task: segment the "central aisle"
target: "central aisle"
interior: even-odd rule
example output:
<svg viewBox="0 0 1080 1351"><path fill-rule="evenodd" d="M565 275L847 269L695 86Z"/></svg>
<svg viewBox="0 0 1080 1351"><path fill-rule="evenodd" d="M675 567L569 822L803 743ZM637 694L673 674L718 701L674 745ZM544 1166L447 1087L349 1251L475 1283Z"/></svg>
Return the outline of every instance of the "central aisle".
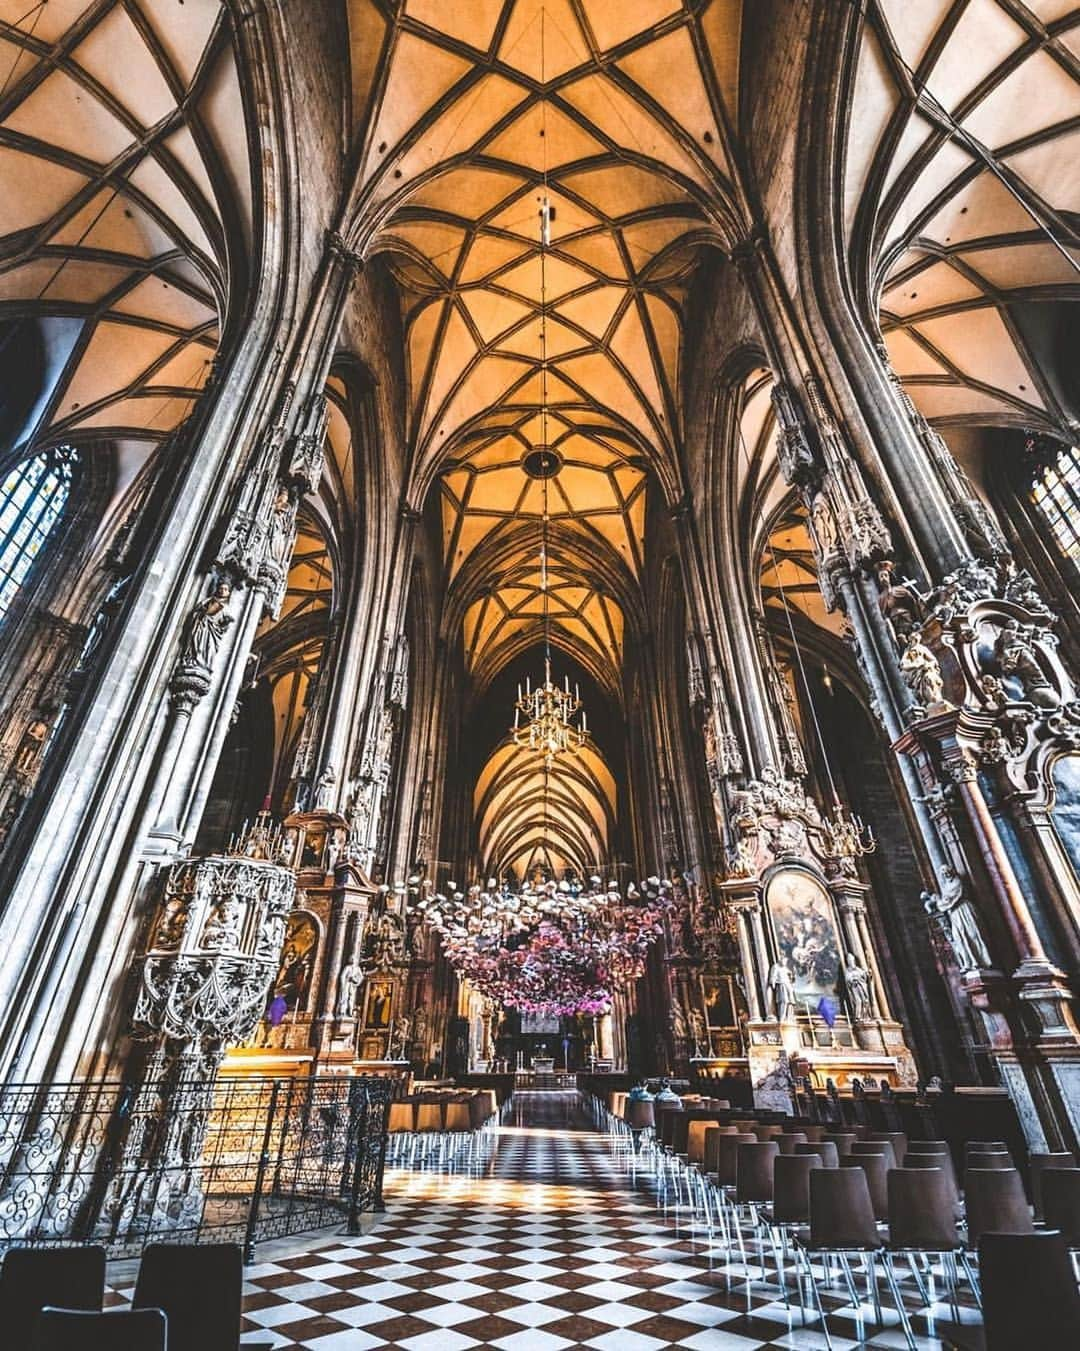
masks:
<svg viewBox="0 0 1080 1351"><path fill-rule="evenodd" d="M411 1351L468 1351L493 1345L503 1351L564 1351L579 1345L602 1351L654 1351L675 1346L697 1351L758 1351L762 1348L819 1348L825 1344L820 1331L799 1328L799 1313L756 1293L748 1313L745 1286L735 1281L727 1292L721 1271L709 1272L704 1259L657 1213L650 1191L635 1191L612 1157L610 1143L580 1120L572 1094L517 1094L512 1115L498 1133L497 1149L479 1178L428 1171L388 1173L388 1212L367 1236L335 1240L305 1254L249 1268L244 1341L285 1348L298 1345L333 1351L404 1347ZM903 1346L899 1333L872 1342L876 1346ZM863 1344L834 1335L836 1351ZM920 1346L939 1347L935 1339L920 1340Z"/></svg>

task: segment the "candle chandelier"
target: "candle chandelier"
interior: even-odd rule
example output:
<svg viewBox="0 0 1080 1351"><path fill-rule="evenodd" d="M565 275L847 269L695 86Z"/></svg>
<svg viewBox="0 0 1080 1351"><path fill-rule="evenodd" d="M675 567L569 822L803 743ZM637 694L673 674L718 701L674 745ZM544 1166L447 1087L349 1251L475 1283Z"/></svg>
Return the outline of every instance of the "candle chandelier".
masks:
<svg viewBox="0 0 1080 1351"><path fill-rule="evenodd" d="M876 851L877 845L871 830L858 815L846 812L834 791L833 815L824 819L822 825L824 840L822 851L827 858L839 861L847 859L853 860Z"/></svg>

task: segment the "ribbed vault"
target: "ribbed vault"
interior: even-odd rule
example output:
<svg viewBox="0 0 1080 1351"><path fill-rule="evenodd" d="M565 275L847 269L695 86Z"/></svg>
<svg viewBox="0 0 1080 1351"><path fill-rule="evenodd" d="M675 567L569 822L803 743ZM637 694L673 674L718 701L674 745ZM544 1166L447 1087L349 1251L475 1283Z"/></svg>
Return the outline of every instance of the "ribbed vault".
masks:
<svg viewBox="0 0 1080 1351"><path fill-rule="evenodd" d="M398 282L406 337L408 408L416 504L438 482L448 582L524 521L541 520L544 490L523 463L539 445L558 456L559 471L546 482L549 519L611 552L633 575L641 572L648 473L672 501L681 494L679 389L683 309L702 240L731 241L737 212L732 149L736 118L742 0L645 0L630 7L607 0L483 0L451 5L425 0L382 6L354 0L350 7L357 145L351 236L363 251L386 253ZM507 659L541 626L535 576L537 544L530 545L467 600L466 652L474 669L504 648ZM617 676L621 642L621 608L572 549L564 548L551 607L571 647L590 646L596 662Z"/></svg>
<svg viewBox="0 0 1080 1351"><path fill-rule="evenodd" d="M539 522L546 508L549 520L608 544L635 573L639 572L643 558L646 478L639 461L629 457L618 439L589 427L580 431L552 414L542 421L538 411L531 410L513 419L515 423L472 438L469 451L444 472L440 482L447 567L453 576L473 551L497 532L512 531L521 521ZM546 443L560 461L559 471L546 482L530 476L523 463L546 434Z"/></svg>
<svg viewBox="0 0 1080 1351"><path fill-rule="evenodd" d="M858 279L871 309L878 305L890 356L923 413L935 420L1061 424L1067 415L1032 346L1053 302L1080 296L1080 278L1068 255L1080 258L1072 206L1080 189L1080 7L1065 0L869 0L848 118L844 219Z"/></svg>
<svg viewBox="0 0 1080 1351"><path fill-rule="evenodd" d="M49 327L50 371L29 431L41 442L117 436L158 441L188 414L210 368L231 283L244 274L251 227L251 184L244 110L226 12L216 0L188 0L181 5L138 0L0 0L0 319L33 318Z"/></svg>
<svg viewBox="0 0 1080 1351"><path fill-rule="evenodd" d="M649 487L674 501L682 497L680 380L684 309L702 241L728 243L740 236L732 145L737 122L742 0L641 0L631 5L608 0L404 0L399 6L351 0L356 151L348 236L361 253L385 255L398 284L405 337L408 429L414 457L410 495L417 508L438 492L449 607L475 689L486 689L505 666L541 643L544 634L618 698L628 609L639 607ZM483 866L490 873L546 867L588 871L605 857L615 799L610 774L593 744L550 768L509 744L498 748L479 779L474 805ZM615 574L630 579L629 595L608 583ZM546 537L546 588L540 560Z"/></svg>
<svg viewBox="0 0 1080 1351"><path fill-rule="evenodd" d="M510 872L521 878L540 868L560 874L567 869L584 877L606 862L616 808L616 791L613 777L599 749L590 741L577 755L559 757L549 771L535 754L516 747L508 740L499 745L486 762L476 784L474 803L482 873L499 878Z"/></svg>

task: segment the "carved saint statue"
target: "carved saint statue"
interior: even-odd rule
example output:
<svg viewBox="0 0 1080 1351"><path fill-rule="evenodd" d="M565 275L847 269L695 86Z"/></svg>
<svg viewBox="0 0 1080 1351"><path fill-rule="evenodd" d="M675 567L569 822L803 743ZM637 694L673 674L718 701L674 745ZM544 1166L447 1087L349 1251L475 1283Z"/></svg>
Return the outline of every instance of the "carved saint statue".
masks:
<svg viewBox="0 0 1080 1351"><path fill-rule="evenodd" d="M969 902L964 895L963 881L953 869L947 866L942 869L941 893L922 892L921 897L928 919L952 953L961 971L992 967L992 960Z"/></svg>
<svg viewBox="0 0 1080 1351"><path fill-rule="evenodd" d="M428 1015L427 1010L422 1007L418 1007L414 1012L413 1017L413 1037L416 1042L421 1043L425 1043L428 1035Z"/></svg>
<svg viewBox="0 0 1080 1351"><path fill-rule="evenodd" d="M860 965L853 953L848 952L844 966L844 980L850 1005L850 1011L857 1022L870 1021L873 1017L873 1012L870 989L871 979L870 972Z"/></svg>
<svg viewBox="0 0 1080 1351"><path fill-rule="evenodd" d="M406 1058L411 1025L411 1019L407 1013L403 1013L395 1020L391 1034L388 1040L387 1060L402 1060Z"/></svg>
<svg viewBox="0 0 1080 1351"><path fill-rule="evenodd" d="M831 507L826 496L820 492L814 499L811 509L811 520L813 529L822 557L826 557L836 549L838 537L836 523Z"/></svg>
<svg viewBox="0 0 1080 1351"><path fill-rule="evenodd" d="M224 634L233 621L233 616L226 610L232 593L232 586L228 578L220 578L212 594L197 605L190 618L187 641L183 656L184 663L211 669Z"/></svg>
<svg viewBox="0 0 1080 1351"><path fill-rule="evenodd" d="M364 971L351 957L339 974L335 1016L340 1019L354 1017L356 1008L358 992L364 980Z"/></svg>
<svg viewBox="0 0 1080 1351"><path fill-rule="evenodd" d="M694 1056L702 1056L708 1052L708 1033L704 1015L700 1010L694 1009L689 1014L690 1029Z"/></svg>
<svg viewBox="0 0 1080 1351"><path fill-rule="evenodd" d="M267 543L267 556L283 568L292 552L295 511L291 492L285 485L278 485L270 519Z"/></svg>
<svg viewBox="0 0 1080 1351"><path fill-rule="evenodd" d="M791 971L786 961L781 960L773 963L769 972L768 981L771 1007L780 1023L791 1021L795 1013L796 1001L795 985Z"/></svg>
<svg viewBox="0 0 1080 1351"><path fill-rule="evenodd" d="M323 771L315 786L314 803L315 810L332 810L334 791L336 783L336 771L333 765L328 764Z"/></svg>
<svg viewBox="0 0 1080 1351"><path fill-rule="evenodd" d="M173 894L168 899L158 923L155 939L155 946L167 948L178 946L182 938L188 914L188 903L185 897Z"/></svg>
<svg viewBox="0 0 1080 1351"><path fill-rule="evenodd" d="M893 576L893 564L887 560L880 564L877 570L877 580L879 588L879 609L882 616L891 626L899 644L905 640L908 634L922 622L925 616L924 608L911 581L896 581Z"/></svg>
<svg viewBox="0 0 1080 1351"><path fill-rule="evenodd" d="M904 681L912 691L918 704L928 708L942 703L944 687L940 665L936 656L921 640L916 631L907 635L905 648L900 660L900 666Z"/></svg>
<svg viewBox="0 0 1080 1351"><path fill-rule="evenodd" d="M1012 677L1021 685L1024 698L1041 708L1056 709L1061 700L1039 663L1029 629L1022 628L1016 618L1010 618L1004 624L994 644L994 658L999 671L1004 677Z"/></svg>
<svg viewBox="0 0 1080 1351"><path fill-rule="evenodd" d="M676 995L671 1002L670 1020L672 1035L676 1042L685 1042L688 1035L688 1027L684 1008L680 999Z"/></svg>
<svg viewBox="0 0 1080 1351"><path fill-rule="evenodd" d="M202 936L202 946L207 949L226 950L236 948L240 943L243 915L243 904L237 897L227 896L218 903L205 925Z"/></svg>

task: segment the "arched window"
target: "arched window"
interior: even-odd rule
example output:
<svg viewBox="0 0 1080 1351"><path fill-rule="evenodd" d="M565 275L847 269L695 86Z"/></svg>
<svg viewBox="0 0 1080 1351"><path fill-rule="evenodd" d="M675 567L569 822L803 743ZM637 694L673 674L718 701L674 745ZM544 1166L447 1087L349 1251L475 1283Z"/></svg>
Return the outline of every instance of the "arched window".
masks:
<svg viewBox="0 0 1080 1351"><path fill-rule="evenodd" d="M1065 556L1080 564L1080 453L1076 447L1066 447L1042 462L1034 473L1031 490L1032 500L1044 519L1057 545Z"/></svg>
<svg viewBox="0 0 1080 1351"><path fill-rule="evenodd" d="M10 472L0 488L0 620L4 617L61 515L68 500L77 453L69 447L59 447L24 461Z"/></svg>

